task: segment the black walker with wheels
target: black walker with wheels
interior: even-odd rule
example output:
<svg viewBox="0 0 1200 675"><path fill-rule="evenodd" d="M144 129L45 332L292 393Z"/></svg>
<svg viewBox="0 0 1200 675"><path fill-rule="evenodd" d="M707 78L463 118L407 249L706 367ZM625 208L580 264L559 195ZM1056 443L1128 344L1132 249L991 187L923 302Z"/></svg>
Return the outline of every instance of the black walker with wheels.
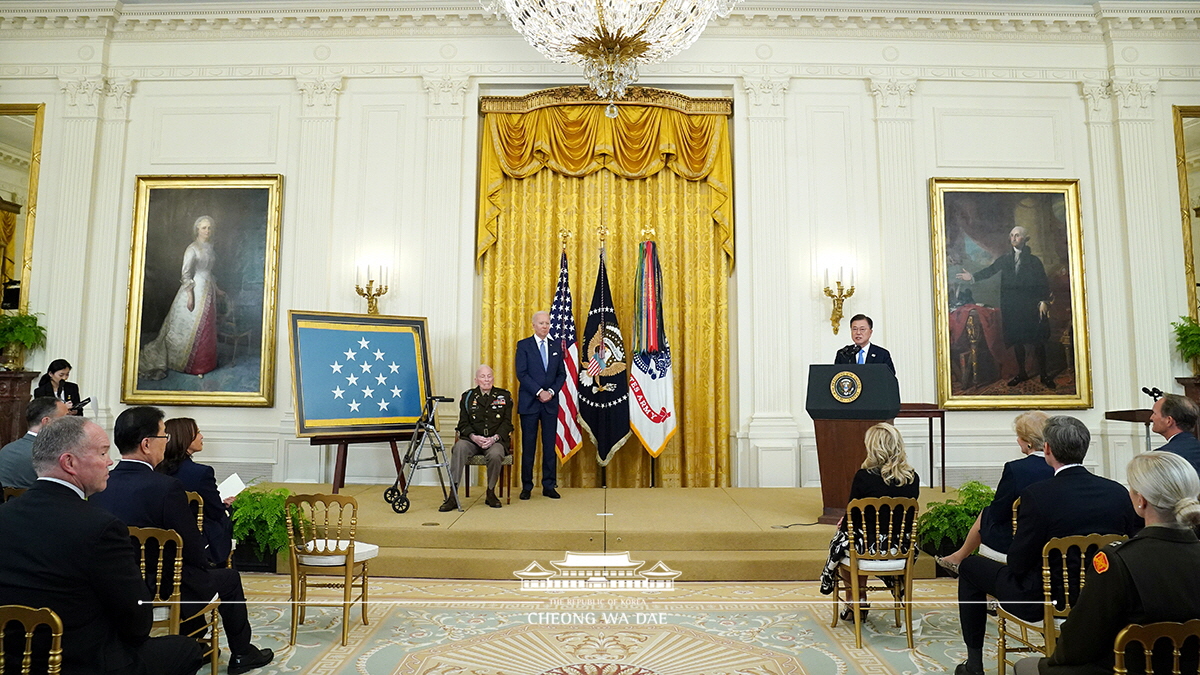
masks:
<svg viewBox="0 0 1200 675"><path fill-rule="evenodd" d="M452 476L448 482L443 474L449 475L449 459L434 422L438 402L451 403L456 399L437 396L428 396L423 411L417 422L395 483L384 491L384 497L396 513L405 513L409 509L410 501L407 495L408 489L417 470L426 469L437 469L439 482L443 492L443 499L452 494L460 512L463 511ZM429 439L429 455L422 455L427 439ZM447 481L450 485L447 493Z"/></svg>

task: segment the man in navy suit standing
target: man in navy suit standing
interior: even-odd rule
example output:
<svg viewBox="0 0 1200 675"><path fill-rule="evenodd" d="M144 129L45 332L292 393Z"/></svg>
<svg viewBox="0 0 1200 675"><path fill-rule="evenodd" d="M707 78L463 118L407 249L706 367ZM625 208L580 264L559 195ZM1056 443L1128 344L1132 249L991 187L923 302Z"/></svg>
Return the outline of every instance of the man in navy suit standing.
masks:
<svg viewBox="0 0 1200 675"><path fill-rule="evenodd" d="M870 342L873 329L873 319L863 314L857 314L851 318L850 327L853 344L840 349L835 356L835 364L883 364L888 366L895 375L895 367L888 350Z"/></svg>
<svg viewBox="0 0 1200 675"><path fill-rule="evenodd" d="M1200 407L1192 399L1175 394L1167 394L1153 404L1150 421L1152 430L1165 438L1168 442L1157 450L1172 452L1183 457L1200 473L1200 442L1194 434L1197 419L1200 414Z"/></svg>
<svg viewBox="0 0 1200 675"><path fill-rule="evenodd" d="M532 317L534 335L518 341L515 356L516 373L519 383L518 410L521 420L522 444L522 489L518 498L529 500L533 486L533 471L539 423L541 426L542 450L542 478L543 496L554 499L561 498L556 489L557 456L554 450L559 402L558 395L566 380L566 372L561 344L549 339L550 319L548 312L538 311Z"/></svg>

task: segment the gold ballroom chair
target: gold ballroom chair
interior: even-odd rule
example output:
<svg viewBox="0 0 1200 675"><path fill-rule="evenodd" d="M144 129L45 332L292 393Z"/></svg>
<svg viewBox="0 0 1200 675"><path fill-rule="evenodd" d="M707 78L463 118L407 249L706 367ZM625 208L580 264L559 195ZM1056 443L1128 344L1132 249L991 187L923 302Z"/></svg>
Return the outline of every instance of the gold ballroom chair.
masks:
<svg viewBox="0 0 1200 675"><path fill-rule="evenodd" d="M5 487L4 486L2 499L0 499L0 503L4 503L21 495L27 490L25 488Z"/></svg>
<svg viewBox="0 0 1200 675"><path fill-rule="evenodd" d="M208 651L205 655L210 661L212 675L218 675L219 647L217 610L220 600L216 594L206 606L185 619L181 618L182 537L175 531L167 529L129 527L130 536L135 544L141 572L152 592L154 628L165 628L169 634L181 634L181 623L203 617L204 623L186 635L198 639L203 639L204 631L208 630Z"/></svg>
<svg viewBox="0 0 1200 675"><path fill-rule="evenodd" d="M1065 620L1085 583L1085 569L1095 552L1110 543L1127 539L1125 535L1108 535L1092 534L1051 539L1043 548L1043 620L1031 622L1023 620L1008 612L1001 605L997 607L998 633L997 651L998 675L1004 675L1006 666L1015 666L1015 661L1009 660L1010 653L1037 654L1048 657L1053 654L1059 628ZM1067 564L1069 559L1079 561L1076 565ZM1010 640L1021 646L1009 647Z"/></svg>
<svg viewBox="0 0 1200 675"><path fill-rule="evenodd" d="M204 527L204 506L203 499L199 493L194 491L187 491L186 494L189 507L196 516L197 522L197 528L202 534Z"/></svg>
<svg viewBox="0 0 1200 675"><path fill-rule="evenodd" d="M1171 646L1172 660L1172 668L1170 672L1174 675L1181 675L1181 660L1184 653L1200 659L1200 619L1194 619L1183 623L1173 622L1162 622L1143 625L1131 624L1119 632L1114 642L1114 675L1125 675L1129 672L1126 666L1127 649L1133 645L1140 645L1143 653L1148 655L1160 640L1168 640ZM1158 671L1152 671L1152 664L1144 672L1156 675L1164 675ZM1190 641L1190 649L1184 645Z"/></svg>
<svg viewBox="0 0 1200 675"><path fill-rule="evenodd" d="M862 617L859 605L860 591L888 591L892 594L896 625L900 627L900 612L903 605L909 650L913 648L912 621L912 585L916 548L914 544L914 529L919 507L916 498L867 498L852 500L847 507L846 520L850 542L847 557L842 559L839 574L835 576L833 619L831 626L836 628L841 608L841 591L848 591L852 600L846 604L851 608L854 622L856 648L862 649ZM880 578L888 577L892 585L868 585L860 587L859 575L871 575ZM849 581L844 578L843 573L848 573Z"/></svg>
<svg viewBox="0 0 1200 675"><path fill-rule="evenodd" d="M44 625L49 628L50 638L48 649L44 655L46 662L46 674L55 675L61 672L63 624L59 616L49 608L35 608L19 605L2 605L0 609L0 636L6 635L10 622L20 623L23 629L24 641L20 671L21 675L29 675L32 671L35 654L34 643L35 632L38 626ZM3 640L0 638L0 673L5 672L6 659L12 656L3 652ZM39 650L37 655L39 663L43 655Z"/></svg>
<svg viewBox="0 0 1200 675"><path fill-rule="evenodd" d="M348 645L350 608L360 599L363 624L368 626L368 560L379 554L378 545L355 541L358 502L352 496L313 494L289 496L284 505L290 541L291 597L292 604L290 644L295 645L298 627L304 620L308 588L342 588L342 646ZM309 576L341 577L339 581L317 583L309 580ZM361 591L358 598L351 598L355 580L361 580Z"/></svg>

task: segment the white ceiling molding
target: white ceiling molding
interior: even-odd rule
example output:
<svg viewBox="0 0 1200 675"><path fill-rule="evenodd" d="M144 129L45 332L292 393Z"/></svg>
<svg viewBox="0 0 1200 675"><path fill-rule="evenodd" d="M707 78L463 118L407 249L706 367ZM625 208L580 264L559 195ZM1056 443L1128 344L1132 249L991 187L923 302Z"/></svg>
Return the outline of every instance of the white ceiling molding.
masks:
<svg viewBox="0 0 1200 675"><path fill-rule="evenodd" d="M484 13L479 3L430 1L383 4L333 0L160 3L125 4L111 0L45 0L37 1L0 2L0 30L8 37L94 34L110 35L112 39L219 39L305 36L313 38L382 35L505 35L512 30L506 21ZM715 33L741 34L747 29L758 35L814 35L863 38L1010 39L1049 40L1077 39L1102 40L1105 33L1120 33L1122 39L1200 39L1200 2L1101 2L1093 5L903 2L868 2L846 5L777 1L742 2L728 19L715 19L709 29Z"/></svg>

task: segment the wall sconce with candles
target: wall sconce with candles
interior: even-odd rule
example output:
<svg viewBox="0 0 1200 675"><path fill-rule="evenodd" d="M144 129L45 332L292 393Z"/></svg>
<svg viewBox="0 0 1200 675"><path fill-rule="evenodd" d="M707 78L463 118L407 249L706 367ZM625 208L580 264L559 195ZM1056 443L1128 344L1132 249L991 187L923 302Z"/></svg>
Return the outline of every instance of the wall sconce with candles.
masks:
<svg viewBox="0 0 1200 675"><path fill-rule="evenodd" d="M359 265L357 269L356 284L355 288L356 293L367 300L367 315L379 315L378 298L388 292L388 283L390 275L390 267L378 265Z"/></svg>
<svg viewBox="0 0 1200 675"><path fill-rule="evenodd" d="M855 290L854 281L854 269L850 267L848 288L843 286L845 268L839 266L835 284L836 292L830 288L830 269L826 268L824 272L824 294L833 300L833 308L830 319L834 335L839 333L841 321L843 317L843 304L845 300L853 296Z"/></svg>

